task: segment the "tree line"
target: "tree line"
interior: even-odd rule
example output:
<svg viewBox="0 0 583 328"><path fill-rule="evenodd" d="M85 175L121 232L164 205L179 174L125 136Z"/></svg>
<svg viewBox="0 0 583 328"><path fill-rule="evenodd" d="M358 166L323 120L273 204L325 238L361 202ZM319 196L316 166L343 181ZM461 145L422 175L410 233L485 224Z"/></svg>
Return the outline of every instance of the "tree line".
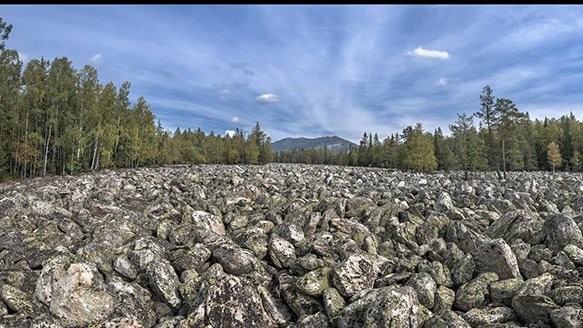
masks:
<svg viewBox="0 0 583 328"><path fill-rule="evenodd" d="M58 57L53 60L32 59L25 66L16 50L5 49L5 43L13 27L0 19L0 143L0 180L43 176L51 174L73 174L103 169L176 164L262 164L276 162L380 167L419 171L452 170L474 171L493 170L503 179L510 170L556 170L581 171L583 167L583 124L571 113L557 119L531 120L527 112L521 112L510 98L495 98L491 86L485 86L479 97L479 110L473 113L461 113L449 127L451 134L446 136L439 127L433 133L425 131L421 123L404 128L401 133L394 133L381 141L377 134L364 133L359 146L340 153L324 149L296 150L272 153L270 137L262 130L258 121L248 136L238 127L234 134L222 136L211 131L208 135L203 130L177 129L172 133L163 129L145 98L139 97L133 105L129 98L131 83L126 81L118 87L111 81L101 85L96 68L88 64L78 71L67 57Z"/></svg>
<svg viewBox="0 0 583 328"><path fill-rule="evenodd" d="M528 112L521 112L511 99L495 97L491 86L485 86L479 97L479 109L473 113L458 113L456 121L449 125L450 135L445 135L441 128L437 128L432 133L424 130L421 123L407 127L400 133L395 133L380 141L377 134L364 133L359 146L342 153L332 153L327 149L294 150L276 153L274 157L275 162L323 164L378 167L427 172L437 170L463 170L467 179L468 172L489 170L498 172L499 178L507 178L507 171L517 171L554 170L558 167L566 171L581 172L583 162L583 122L577 120L572 112L559 118L530 119ZM474 122L479 119L477 128Z"/></svg>
<svg viewBox="0 0 583 328"><path fill-rule="evenodd" d="M0 180L12 178L25 178L55 174L72 174L109 168L124 168L153 165L217 163L233 164L242 163L255 164L266 163L272 161L271 140L261 129L259 121L247 137L238 127L234 135L221 136L211 132L207 135L200 128L196 131L176 129L174 133L164 130L144 97L139 97L133 105L129 98L131 83L126 81L117 87L111 82L100 84L96 68L86 64L81 70L76 70L71 61L65 57L59 57L52 60L32 59L25 66L16 50L5 49L5 43L13 27L0 18L0 118Z"/></svg>

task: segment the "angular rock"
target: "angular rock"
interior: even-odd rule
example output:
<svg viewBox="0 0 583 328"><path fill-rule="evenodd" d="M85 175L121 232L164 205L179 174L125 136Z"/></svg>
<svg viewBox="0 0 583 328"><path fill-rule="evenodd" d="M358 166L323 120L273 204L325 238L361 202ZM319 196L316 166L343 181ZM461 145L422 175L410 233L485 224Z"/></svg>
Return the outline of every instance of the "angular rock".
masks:
<svg viewBox="0 0 583 328"><path fill-rule="evenodd" d="M471 309L462 316L465 320L473 326L484 326L482 325L501 323L516 319L516 315L512 309L507 307L496 307L492 308L480 309L477 308Z"/></svg>
<svg viewBox="0 0 583 328"><path fill-rule="evenodd" d="M498 238L482 245L476 250L475 257L476 270L478 273L495 272L499 277L501 279L522 278L519 269L517 260L510 246L502 239Z"/></svg>
<svg viewBox="0 0 583 328"><path fill-rule="evenodd" d="M484 273L480 275L473 280L463 285L457 290L455 300L454 306L464 312L481 305L485 302L488 292L488 288L491 283L497 281L499 277L494 273L490 272L488 273Z"/></svg>
<svg viewBox="0 0 583 328"><path fill-rule="evenodd" d="M94 265L86 263L74 263L67 267L60 265L56 266L52 272L52 276L50 285L46 286L49 295L45 299L50 302L49 307L51 313L57 317L62 319L72 326L80 326L99 322L105 319L114 312L113 297L105 291L105 286L101 276Z"/></svg>
<svg viewBox="0 0 583 328"><path fill-rule="evenodd" d="M377 277L379 270L371 261L364 256L357 254L350 256L344 261L333 268L332 275L332 280L334 285L343 296L350 297L363 290L368 288L372 288Z"/></svg>
<svg viewBox="0 0 583 328"><path fill-rule="evenodd" d="M204 303L204 314L208 323L214 328L243 327L270 327L268 315L263 308L260 296L252 284L240 277L228 275L209 288L207 297Z"/></svg>
<svg viewBox="0 0 583 328"><path fill-rule="evenodd" d="M466 254L462 260L456 263L452 271L452 278L454 285L458 286L462 285L468 282L473 278L475 269L475 262L471 254Z"/></svg>
<svg viewBox="0 0 583 328"><path fill-rule="evenodd" d="M313 296L320 296L325 290L329 288L330 284L329 280L330 270L329 268L321 268L307 273L300 278L296 282L296 287L302 292L308 295Z"/></svg>
<svg viewBox="0 0 583 328"><path fill-rule="evenodd" d="M542 234L544 222L538 214L523 210L506 212L502 217L494 222L486 229L485 234L491 238L503 238L505 241L510 242L516 239L520 239L531 245L541 243L544 239L544 235Z"/></svg>
<svg viewBox="0 0 583 328"><path fill-rule="evenodd" d="M334 288L328 288L322 293L323 299L324 307L329 318L333 318L337 316L342 310L346 306L346 302L340 293Z"/></svg>
<svg viewBox="0 0 583 328"><path fill-rule="evenodd" d="M566 245L571 244L583 249L583 236L579 228L573 219L562 214L557 214L550 217L545 221L544 230L546 233L546 244L553 252L557 252L563 249Z"/></svg>
<svg viewBox="0 0 583 328"><path fill-rule="evenodd" d="M419 304L417 299L416 292L410 287L389 286L384 288L371 290L362 297L344 308L336 319L335 325L340 328L365 327L394 327L411 328L419 326L418 319Z"/></svg>
<svg viewBox="0 0 583 328"><path fill-rule="evenodd" d="M583 326L583 309L574 307L569 306L551 311L550 315L551 321L556 327L567 328L578 328Z"/></svg>
<svg viewBox="0 0 583 328"><path fill-rule="evenodd" d="M452 307L455 300L455 292L447 287L441 286L436 290L435 296L434 303L432 310L434 313L438 313L444 310L451 310Z"/></svg>
<svg viewBox="0 0 583 328"><path fill-rule="evenodd" d="M503 303L507 303L511 301L514 296L524 287L525 283L522 279L518 278L512 278L514 279L509 279L497 281L490 284L489 288L490 298L495 302Z"/></svg>
<svg viewBox="0 0 583 328"><path fill-rule="evenodd" d="M147 269L148 280L152 289L156 294L159 297L172 308L177 309L180 307L182 300L178 289L180 282L178 277L175 271L168 261L163 260L150 263Z"/></svg>
<svg viewBox="0 0 583 328"><path fill-rule="evenodd" d="M419 303L430 309L434 307L435 295L437 289L437 285L430 275L422 272L411 277L405 285L413 287L416 292Z"/></svg>
<svg viewBox="0 0 583 328"><path fill-rule="evenodd" d="M273 264L274 265L279 268L287 268L296 261L296 255L294 245L282 238L272 235L269 242L268 250L270 258Z"/></svg>
<svg viewBox="0 0 583 328"><path fill-rule="evenodd" d="M251 252L233 244L224 243L217 246L212 252L213 258L224 268L225 272L236 275L250 273L256 270L257 266L257 260Z"/></svg>
<svg viewBox="0 0 583 328"><path fill-rule="evenodd" d="M19 314L29 315L33 313L34 307L27 295L27 294L16 288L10 285L6 284L0 284L0 298L7 306L10 310Z"/></svg>

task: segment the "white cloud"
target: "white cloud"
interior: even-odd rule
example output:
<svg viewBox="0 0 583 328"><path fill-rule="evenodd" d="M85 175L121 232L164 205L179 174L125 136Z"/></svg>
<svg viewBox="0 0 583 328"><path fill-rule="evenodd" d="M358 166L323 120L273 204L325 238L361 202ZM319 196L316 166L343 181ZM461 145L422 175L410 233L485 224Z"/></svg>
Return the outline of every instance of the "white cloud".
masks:
<svg viewBox="0 0 583 328"><path fill-rule="evenodd" d="M421 46L411 51L409 51L408 54L420 57L431 58L444 59L448 59L450 54L446 51L433 50L425 49Z"/></svg>
<svg viewBox="0 0 583 328"><path fill-rule="evenodd" d="M234 136L235 136L236 132L233 130L226 130L225 132L225 136L227 136L231 138Z"/></svg>
<svg viewBox="0 0 583 328"><path fill-rule="evenodd" d="M440 78L439 80L435 82L435 85L440 86L444 86L448 84L448 80L445 78Z"/></svg>
<svg viewBox="0 0 583 328"><path fill-rule="evenodd" d="M240 118L238 117L233 117L231 120L232 123L238 123L240 122Z"/></svg>
<svg viewBox="0 0 583 328"><path fill-rule="evenodd" d="M103 55L99 53L95 54L95 55L91 57L90 62L95 64L100 63L103 59Z"/></svg>
<svg viewBox="0 0 583 328"><path fill-rule="evenodd" d="M276 103L280 101L280 98L276 95L267 93L256 97L255 99L258 103L263 104L267 104Z"/></svg>
<svg viewBox="0 0 583 328"><path fill-rule="evenodd" d="M230 94L231 94L231 90L227 88L220 90L219 94L221 95L219 96L226 96Z"/></svg>

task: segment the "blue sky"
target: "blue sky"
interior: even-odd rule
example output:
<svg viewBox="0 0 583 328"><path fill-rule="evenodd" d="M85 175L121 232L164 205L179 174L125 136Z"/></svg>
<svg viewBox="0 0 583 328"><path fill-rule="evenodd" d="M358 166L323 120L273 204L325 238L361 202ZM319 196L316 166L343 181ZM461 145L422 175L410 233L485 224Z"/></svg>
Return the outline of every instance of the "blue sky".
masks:
<svg viewBox="0 0 583 328"><path fill-rule="evenodd" d="M446 132L458 113L477 111L479 93L484 85L491 84L496 96L510 98L533 118L557 117L572 110L580 120L583 115L583 6L471 6L467 5L319 6L112 6L14 6L2 5L0 17L15 26L6 48L17 49L25 61L31 58L67 56L79 70L87 63L98 68L101 83L131 81L131 100L144 95L165 128L173 131L177 126L221 133L239 127L249 131L258 120L274 141L284 137L336 135L358 142L364 131L377 132L381 138L421 121L430 132L439 125Z"/></svg>

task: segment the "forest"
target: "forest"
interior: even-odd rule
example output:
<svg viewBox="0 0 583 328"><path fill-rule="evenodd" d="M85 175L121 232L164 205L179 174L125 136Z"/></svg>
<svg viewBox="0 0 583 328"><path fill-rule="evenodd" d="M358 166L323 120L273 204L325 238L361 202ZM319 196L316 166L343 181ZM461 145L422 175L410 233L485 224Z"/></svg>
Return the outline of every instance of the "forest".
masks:
<svg viewBox="0 0 583 328"><path fill-rule="evenodd" d="M579 121L572 112L559 118L531 119L528 112L521 112L512 100L505 98L495 98L491 86L485 86L479 97L478 111L470 114L462 113L457 115L456 121L449 125L450 135L445 135L442 129L438 128L432 133L424 130L421 123L404 128L402 133L393 133L383 140L379 140L377 133L364 133L359 146L344 153L333 153L325 149L294 150L274 154L274 161L281 162L379 167L428 172L436 170L462 170L466 172L477 171L497 171L500 178L505 178L508 171L517 171L560 170L578 172L582 171L583 155L583 122Z"/></svg>
<svg viewBox="0 0 583 328"><path fill-rule="evenodd" d="M69 59L60 57L50 61L43 58L30 60L25 66L16 50L5 49L5 42L9 37L12 27L0 18L0 131L0 180L15 178L26 178L58 174L75 174L103 169L176 164L195 164L212 163L235 164L260 164L272 161L271 139L262 131L258 121L253 130L246 136L239 128L233 136L220 136L211 131L208 135L200 129L194 131L177 129L172 133L164 129L153 113L145 98L141 97L132 105L129 99L130 81L115 87L114 82L100 83L97 70L89 64L77 71Z"/></svg>
<svg viewBox="0 0 583 328"><path fill-rule="evenodd" d="M127 81L116 87L113 82L101 83L96 69L89 64L78 70L67 57L58 57L51 61L42 58L29 60L25 66L17 50L6 49L5 43L13 27L0 18L0 132L0 180L61 174L75 174L103 169L180 164L261 164L277 162L379 167L428 172L436 170L462 170L466 172L488 170L497 171L500 178L506 177L506 171L525 170L553 170L581 171L583 159L583 122L578 121L572 112L559 118L531 119L527 112L521 112L511 99L495 97L490 85L483 88L475 112L458 114L456 121L449 125L450 135L446 135L440 127L432 132L424 131L422 123L404 128L401 133L394 133L381 141L376 133L364 133L359 147L343 153L335 153L325 149L297 150L273 153L271 147L271 138L262 130L259 121L249 134L237 127L235 134L222 136L212 131L207 134L201 128L169 131L162 127L144 96L132 104L129 98L131 83Z"/></svg>

